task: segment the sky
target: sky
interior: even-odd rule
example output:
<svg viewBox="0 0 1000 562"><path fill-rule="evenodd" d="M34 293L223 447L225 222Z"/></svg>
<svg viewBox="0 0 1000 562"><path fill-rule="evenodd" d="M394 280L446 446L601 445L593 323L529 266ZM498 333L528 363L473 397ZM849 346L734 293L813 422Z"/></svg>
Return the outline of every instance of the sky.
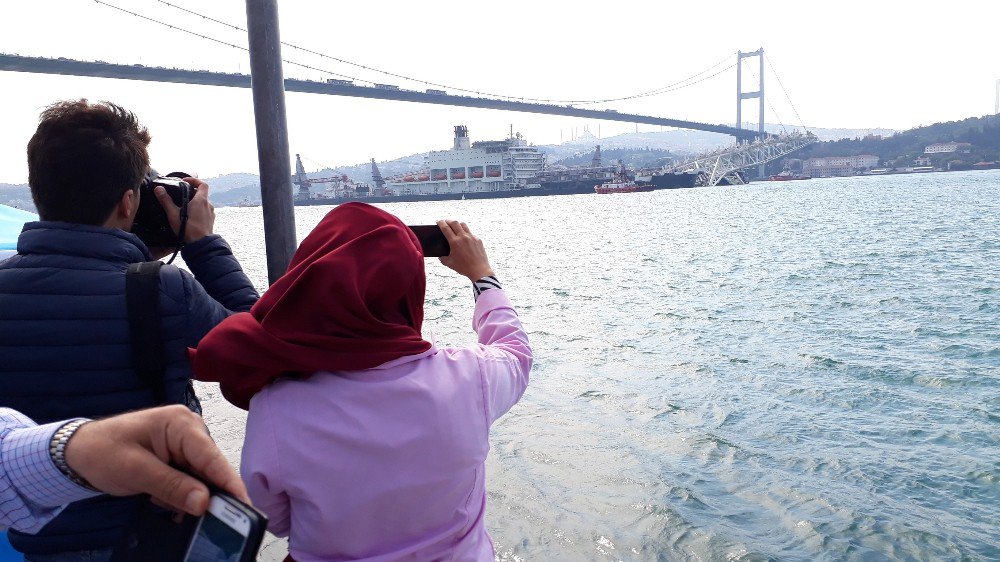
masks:
<svg viewBox="0 0 1000 562"><path fill-rule="evenodd" d="M765 50L766 121L820 127L900 129L992 113L1000 70L1000 42L993 31L1000 16L1000 1L979 0L950 5L896 1L785 2L673 1L566 1L525 2L279 0L280 32L284 42L373 68L456 87L518 96L559 99L602 99L656 90L717 66L700 83L661 95L593 107L714 123L734 123L736 79L736 51ZM26 183L25 150L42 108L59 99L111 100L134 111L154 136L150 151L154 168L187 170L208 178L230 172L258 172L251 91L243 89L6 72L0 72L0 183ZM301 153L307 169L389 159L450 147L453 125L467 124L473 141L505 138L511 126L535 144L555 144L586 128L603 137L635 130L635 125L574 118L296 93L286 95L291 153ZM248 73L248 53L123 13L93 0L31 0L2 6L1 53ZM178 6L221 21L246 27L245 3L240 0L100 0L177 27L245 47L247 34L170 6ZM325 79L337 74L419 90L430 87L319 57L286 45L282 50L285 77ZM744 63L744 90L756 87L756 58ZM744 120L756 120L755 100L744 104ZM309 70L289 63L301 62L327 71ZM639 131L657 131L659 127L640 125Z"/></svg>

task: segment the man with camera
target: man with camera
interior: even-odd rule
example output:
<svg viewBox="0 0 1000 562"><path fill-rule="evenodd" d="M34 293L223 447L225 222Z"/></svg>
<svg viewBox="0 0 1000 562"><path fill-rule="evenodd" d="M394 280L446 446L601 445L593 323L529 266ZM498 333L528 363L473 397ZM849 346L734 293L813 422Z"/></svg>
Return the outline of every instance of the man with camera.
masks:
<svg viewBox="0 0 1000 562"><path fill-rule="evenodd" d="M215 218L206 183L187 177L182 198L151 181L147 147L151 138L132 113L112 103L81 100L56 103L43 111L38 128L28 145L29 184L41 221L26 224L18 240L18 254L0 263L0 341L5 348L0 366L0 407L11 407L40 424L76 418L97 418L162 404L182 404L199 413L186 354L213 327L233 312L248 310L259 297L223 238L212 233ZM135 499L103 496L73 503L35 535L11 531L11 544L29 560L106 560L138 505ZM143 232L182 233L176 244L193 275L172 265L146 264L176 248L148 248L146 244L163 244L162 235L141 240L132 230L144 198L147 206L157 199L164 212L156 219L143 219ZM64 446L73 435L72 428L54 434L52 447Z"/></svg>

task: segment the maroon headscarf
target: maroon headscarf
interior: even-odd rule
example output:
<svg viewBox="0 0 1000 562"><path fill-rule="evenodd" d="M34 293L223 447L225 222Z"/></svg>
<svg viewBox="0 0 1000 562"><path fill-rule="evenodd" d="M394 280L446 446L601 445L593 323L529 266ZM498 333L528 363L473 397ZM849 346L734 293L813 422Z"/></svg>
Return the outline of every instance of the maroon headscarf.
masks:
<svg viewBox="0 0 1000 562"><path fill-rule="evenodd" d="M248 409L251 397L275 379L285 376L305 376L320 370L358 370L374 367L394 359L423 352L432 346L421 337L425 291L425 275L423 257L418 239L397 217L364 203L347 203L332 209L302 242L293 257L286 274L273 284L248 313L235 313L210 331L189 354L197 380L219 382L224 397L239 408Z"/></svg>

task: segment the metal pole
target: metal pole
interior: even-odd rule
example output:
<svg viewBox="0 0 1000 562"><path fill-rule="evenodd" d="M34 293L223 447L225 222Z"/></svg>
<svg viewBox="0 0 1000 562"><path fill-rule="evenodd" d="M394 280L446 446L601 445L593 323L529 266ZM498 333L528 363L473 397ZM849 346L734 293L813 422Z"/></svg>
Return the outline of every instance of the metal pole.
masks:
<svg viewBox="0 0 1000 562"><path fill-rule="evenodd" d="M262 207L269 283L273 283L284 274L295 250L296 244L291 179L290 154L288 139L277 7L277 0L246 0L252 86L261 187Z"/></svg>

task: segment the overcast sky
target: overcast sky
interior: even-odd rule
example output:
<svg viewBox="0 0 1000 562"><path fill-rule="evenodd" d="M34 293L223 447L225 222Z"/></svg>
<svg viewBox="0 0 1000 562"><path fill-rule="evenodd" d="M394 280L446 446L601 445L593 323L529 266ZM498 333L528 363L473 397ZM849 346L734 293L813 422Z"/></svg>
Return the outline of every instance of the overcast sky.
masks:
<svg viewBox="0 0 1000 562"><path fill-rule="evenodd" d="M806 126L899 129L994 112L995 81L1000 77L1000 43L994 31L1000 16L1000 1L988 0L941 4L896 1L782 2L663 1L569 2L424 2L280 0L281 40L361 64L456 87L522 96L561 99L599 99L648 91L682 80L720 62L735 63L735 52L763 48ZM135 111L153 134L151 154L155 168L189 170L208 178L226 172L257 172L251 91L244 89L0 72L0 182L26 182L24 148L35 127L40 109L55 100L81 97L112 100ZM287 100L291 152L302 154L308 168L380 160L449 147L453 125L466 124L474 140L504 138L511 125L536 144L556 143L586 126L603 137L635 129L633 125L506 112L290 93ZM36 0L4 4L0 52L27 55L248 73L248 53L133 17L90 0ZM735 68L688 88L655 97L595 107L716 123L735 121ZM158 0L106 0L114 4L179 27L245 46L245 34L173 8ZM285 48L283 58L354 77L416 89L427 87ZM240 0L169 0L174 4L245 28L245 3ZM773 73L766 68L767 122L800 123ZM332 76L285 63L285 76L320 80ZM756 77L748 61L743 73L747 89L753 88ZM745 103L744 120L756 118L754 102Z"/></svg>

